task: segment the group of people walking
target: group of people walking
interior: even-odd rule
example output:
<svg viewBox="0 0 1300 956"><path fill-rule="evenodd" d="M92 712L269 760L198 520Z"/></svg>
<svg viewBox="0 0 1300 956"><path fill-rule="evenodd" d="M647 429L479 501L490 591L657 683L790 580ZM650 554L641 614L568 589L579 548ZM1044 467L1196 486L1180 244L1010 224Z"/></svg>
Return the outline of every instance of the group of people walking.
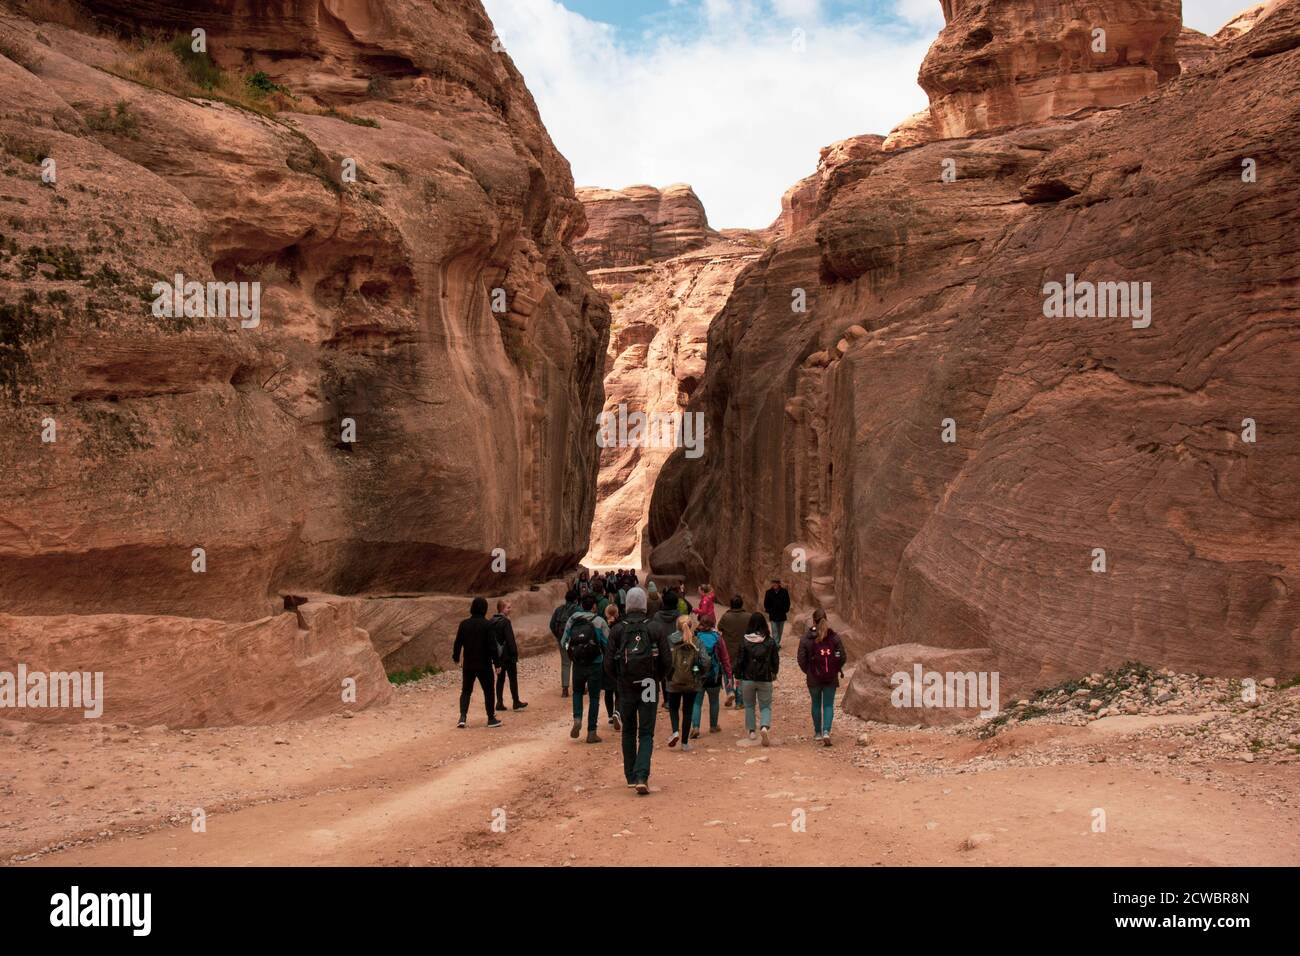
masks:
<svg viewBox="0 0 1300 956"><path fill-rule="evenodd" d="M549 624L560 651L561 694L572 699L572 739L585 735L586 743L599 743L600 702L603 693L608 722L621 736L626 786L647 794L658 709L668 710L671 731L666 744L688 754L704 729L704 710L708 704L707 733L718 733L723 708L742 710L749 739L771 744L773 688L781 666L780 645L791 604L787 588L776 578L763 598L764 612L748 612L740 595L732 597L726 610L718 617L712 586L703 584L696 607L673 586L660 593L654 580L643 587L634 569L592 574L584 569L570 585L563 603L554 610ZM528 706L518 699L516 666L518 655L506 600L498 601L498 615L486 620L487 601L476 597L457 635L452 659L465 659L459 726L464 727L474 683L483 685L490 728L502 725L495 711L505 708L501 692L508 677L515 709ZM830 747L835 693L847 657L842 643L820 608L800 641L796 659L809 687L814 739ZM491 692L491 668L498 668L495 699Z"/></svg>

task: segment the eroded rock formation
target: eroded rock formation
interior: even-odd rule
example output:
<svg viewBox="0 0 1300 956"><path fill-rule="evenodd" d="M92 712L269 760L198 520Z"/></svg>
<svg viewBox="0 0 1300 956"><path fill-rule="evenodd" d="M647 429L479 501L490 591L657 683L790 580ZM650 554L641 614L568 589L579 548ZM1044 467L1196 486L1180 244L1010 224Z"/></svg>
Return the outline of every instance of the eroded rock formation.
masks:
<svg viewBox="0 0 1300 956"><path fill-rule="evenodd" d="M591 227L576 249L597 287L611 298L612 322L604 378L606 411L668 415L684 412L705 371L707 329L730 295L736 275L757 256L761 242L756 233L730 229L725 238L710 228L702 206L689 186L678 185L662 191L643 186L620 191L580 189ZM644 533L653 485L672 448L631 445L603 448L588 564L644 567L649 553ZM684 242L692 250L672 257L671 250Z"/></svg>
<svg viewBox="0 0 1300 956"><path fill-rule="evenodd" d="M930 112L937 130L942 137L959 137L986 130L1041 121L1091 107L1112 107L1135 101L1179 74L1176 46L1181 25L1181 0L1104 0L1100 3L1060 2L981 3L976 0L942 0L946 25L930 49L920 69L919 83L930 97Z"/></svg>
<svg viewBox="0 0 1300 956"><path fill-rule="evenodd" d="M477 0L254 4L214 0L198 4L92 2L82 29L7 16L0 56L0 229L0 611L15 615L151 615L280 628L284 593L367 594L496 588L554 573L585 553L598 466L591 436L599 409L609 310L567 248L586 222L566 163L552 145L510 57L493 49L491 25ZM155 282L260 282L258 322L201 314L157 315ZM106 670L128 666L104 641L79 664ZM0 644L7 659L32 630L5 617ZM162 622L156 647L184 646L185 625ZM206 30L207 54L192 51L193 28ZM284 695L315 693L285 677ZM159 617L130 622L145 633Z"/></svg>
<svg viewBox="0 0 1300 956"><path fill-rule="evenodd" d="M992 135L945 139L861 161L861 172L830 188L824 213L775 244L741 276L708 337L709 368L693 406L706 412L711 440L699 462L672 456L655 488L650 525L654 569L710 576L718 587L756 593L774 571L794 581L797 599L830 607L851 635L854 651L917 644L916 660L943 660L950 650L986 652L1006 695L1129 660L1214 674L1268 676L1300 671L1300 505L1289 490L1300 471L1300 404L1291 370L1300 359L1300 316L1295 297L1299 119L1285 107L1300 95L1300 3L1291 0L1185 76L1132 105L1035 123L1047 115L1008 108L996 122L972 121L953 89L988 90L984 69L930 95L953 131L1022 124ZM1104 317L1047 317L1043 287L1068 278L1096 283L1150 283L1149 323L1133 309ZM1166 16L1157 10L1130 33L1146 39L1143 71L1164 72ZM846 700L855 712L879 716L880 674L863 667ZM985 45L999 51L1016 39L1020 14L1008 3ZM927 64L947 57L955 36L951 23ZM808 314L790 311L794 289L808 292Z"/></svg>
<svg viewBox="0 0 1300 956"><path fill-rule="evenodd" d="M720 237L709 226L703 205L689 184L674 184L661 190L647 185L636 185L624 189L582 188L577 194L586 212L589 228L574 244L575 252L588 269L638 266L670 258L702 247Z"/></svg>

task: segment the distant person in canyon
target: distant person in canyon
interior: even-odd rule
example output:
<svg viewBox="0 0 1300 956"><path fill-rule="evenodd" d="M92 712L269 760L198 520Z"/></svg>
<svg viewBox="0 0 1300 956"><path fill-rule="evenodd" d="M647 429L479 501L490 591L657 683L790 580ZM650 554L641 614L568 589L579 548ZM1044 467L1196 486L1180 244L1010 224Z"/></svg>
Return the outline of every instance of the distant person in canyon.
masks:
<svg viewBox="0 0 1300 956"><path fill-rule="evenodd" d="M508 676L512 701L512 710L521 710L527 707L527 703L520 700L517 669L519 654L517 643L510 617L512 607L509 601L503 598L497 601L497 612L491 621L498 657L496 687L496 707L498 711L505 709L504 698L504 688Z"/></svg>
<svg viewBox="0 0 1300 956"><path fill-rule="evenodd" d="M728 657L732 663L738 660L742 642L748 628L750 613L743 609L743 597L734 594L729 603L729 608L718 623L718 628L722 636ZM743 700L739 698L737 693L738 687L736 678L733 671L729 670L726 676L726 687L728 695L726 707L743 707Z"/></svg>
<svg viewBox="0 0 1300 956"><path fill-rule="evenodd" d="M715 615L715 597L712 586L706 583L701 585L700 591L701 595L699 601L697 609L697 614L700 619L705 615Z"/></svg>
<svg viewBox="0 0 1300 956"><path fill-rule="evenodd" d="M691 727L691 739L699 738L702 721L703 704L707 695L709 705L710 733L720 732L719 720L720 714L720 695L724 680L730 683L732 679L731 663L726 644L717 630L713 614L701 612L699 616L699 627L697 638L701 648L709 657L710 667L702 683L702 692L697 695L694 703Z"/></svg>
<svg viewBox="0 0 1300 956"><path fill-rule="evenodd" d="M592 593L581 597L581 609L568 620L562 642L572 661L573 713L574 720L570 736L576 739L580 734L584 709L584 696L589 697L590 708L587 717L587 743L592 744L602 742L597 733L604 658L608 643L607 622L596 611L596 598Z"/></svg>
<svg viewBox="0 0 1300 956"><path fill-rule="evenodd" d="M617 731L621 729L621 718L617 706L617 687L616 682L606 679L602 681L604 697L610 725ZM606 608L604 616L609 627L609 633L613 634L613 630L621 615L621 606L611 603Z"/></svg>
<svg viewBox="0 0 1300 956"><path fill-rule="evenodd" d="M825 746L830 747L835 695L839 682L839 676L846 662L846 656L841 640L827 622L825 609L818 608L814 613L812 623L799 642L797 661L806 678L811 700L814 740L822 740Z"/></svg>
<svg viewBox="0 0 1300 956"><path fill-rule="evenodd" d="M471 602L470 617L460 623L453 647L453 662L462 664L462 686L458 727L466 728L468 708L476 681L483 690L488 727L493 728L503 726L494 709L495 695L493 689L494 666L497 662L497 648L491 625L487 618L488 603L484 597L475 597Z"/></svg>
<svg viewBox="0 0 1300 956"><path fill-rule="evenodd" d="M639 587L632 587L627 593L627 614L611 629L609 649L605 659L605 677L618 689L617 700L621 719L623 759L626 783L642 795L647 795L657 713L658 689L669 676L671 652L667 637L658 637L653 633L647 613L647 592Z"/></svg>
<svg viewBox="0 0 1300 956"><path fill-rule="evenodd" d="M566 592L564 602L555 609L550 620L549 627L557 642L561 661L562 697L567 698L569 694L571 662L563 644L563 636L570 618L581 609L578 600L578 592L575 586Z"/></svg>
<svg viewBox="0 0 1300 956"><path fill-rule="evenodd" d="M745 715L746 726L750 739L755 739L756 725L764 746L770 746L771 710L774 683L779 670L779 646L769 631L768 624L763 614L755 612L751 616L735 666L735 674L739 680Z"/></svg>
<svg viewBox="0 0 1300 956"><path fill-rule="evenodd" d="M672 730L668 743L669 747L675 747L680 739L683 752L691 752L690 735L696 697L702 688L710 663L700 646L691 617L683 613L676 619L676 631L669 637L672 667L667 685L667 698Z"/></svg>
<svg viewBox="0 0 1300 956"><path fill-rule="evenodd" d="M779 578L773 578L771 586L764 595L764 610L771 622L771 633L779 649L785 625L791 605L789 593Z"/></svg>
<svg viewBox="0 0 1300 956"><path fill-rule="evenodd" d="M652 617L658 614L662 606L662 597L659 593L655 581L649 581L647 588L647 613Z"/></svg>

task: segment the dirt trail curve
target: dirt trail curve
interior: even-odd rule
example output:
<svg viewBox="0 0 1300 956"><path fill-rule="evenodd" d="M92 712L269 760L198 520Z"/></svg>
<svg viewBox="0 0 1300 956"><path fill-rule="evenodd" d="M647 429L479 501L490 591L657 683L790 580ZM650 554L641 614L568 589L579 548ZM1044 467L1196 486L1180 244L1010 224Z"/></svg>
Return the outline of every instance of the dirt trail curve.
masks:
<svg viewBox="0 0 1300 956"><path fill-rule="evenodd" d="M661 713L650 796L639 797L623 785L618 737L602 715L599 745L569 739L570 702L559 697L556 658L525 659L520 670L528 710L504 715L505 728L489 731L476 698L468 730L454 728L459 674L445 674L406 686L388 708L273 727L179 731L119 728L8 729L0 744L0 858L19 865L504 864L1098 864L1295 864L1300 861L1294 766L1216 765L1172 772L1144 741L1105 740L1116 757L1093 763L1087 755L1099 740L1082 728L1027 728L985 743L940 732L885 728L837 715L835 748L814 745L802 677L787 659L775 700L773 746L765 749L744 738L739 714L723 709L721 733L704 735L692 755L668 748L666 714ZM194 833L189 822L196 807L206 813L206 832ZM1097 808L1106 814L1106 832L1092 832Z"/></svg>

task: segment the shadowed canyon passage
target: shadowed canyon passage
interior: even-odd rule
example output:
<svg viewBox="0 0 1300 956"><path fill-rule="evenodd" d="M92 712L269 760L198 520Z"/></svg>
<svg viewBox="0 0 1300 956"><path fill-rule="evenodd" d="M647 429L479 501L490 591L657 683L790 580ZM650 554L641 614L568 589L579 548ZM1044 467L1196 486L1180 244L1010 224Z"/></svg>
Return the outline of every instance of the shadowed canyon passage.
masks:
<svg viewBox="0 0 1300 956"><path fill-rule="evenodd" d="M409 743L382 715L416 722L412 693L450 717L449 674L397 692L386 675L414 668L451 669L450 646L470 592L510 596L519 640L543 694L555 691L549 616L577 564L641 567L755 601L775 574L791 584L799 625L819 606L846 640L854 666L842 703L854 721L967 725L972 708L899 712L890 677L913 670L1000 673L1002 702L1016 713L1034 690L1093 674L1079 719L1141 717L1101 674L1133 660L1163 671L1260 681L1276 723L1294 722L1300 655L1300 253L1300 0L1255 7L1211 38L1182 27L1177 0L1090 4L944 0L945 23L919 73L931 107L889 131L830 144L766 230L716 229L689 185L578 188L477 0L169 4L106 0L46 20L0 3L0 671L104 672L104 724L150 733L232 727L227 743L252 760L285 721L324 729L340 713L378 735L356 746L377 768ZM150 310L150 288L179 274L198 282L259 282L261 324ZM79 710L25 708L0 741L26 763L49 747L127 752L139 741L83 734ZM598 416L619 409L701 417L703 450L597 446ZM549 699L503 757L475 741L471 755L521 767L547 766L557 754L538 728L563 716ZM13 851L106 825L128 811L108 800L4 842ZM1275 773L1294 769L1300 730L1252 738L1236 724L1215 729ZM936 761L987 759L1003 745L966 745L919 733L896 741ZM1017 727L1005 747L1106 749L1087 734ZM275 789L232 784L229 765L203 757L204 782L241 807ZM314 792L340 771L314 750L278 795ZM1045 313L1046 284L1104 291L1090 310ZM724 758L781 794L790 781L746 756L741 740ZM410 802L482 789L462 771L426 793L409 774ZM1150 282L1147 319L1095 307ZM33 809L44 784L26 766L1 779ZM806 718L797 668L788 663L787 722ZM208 29L203 57L175 52L198 16ZM413 729L450 767L460 744ZM509 776L505 784L547 806L561 797ZM1193 717L1209 701L1171 688ZM797 774L831 767L800 756Z"/></svg>

